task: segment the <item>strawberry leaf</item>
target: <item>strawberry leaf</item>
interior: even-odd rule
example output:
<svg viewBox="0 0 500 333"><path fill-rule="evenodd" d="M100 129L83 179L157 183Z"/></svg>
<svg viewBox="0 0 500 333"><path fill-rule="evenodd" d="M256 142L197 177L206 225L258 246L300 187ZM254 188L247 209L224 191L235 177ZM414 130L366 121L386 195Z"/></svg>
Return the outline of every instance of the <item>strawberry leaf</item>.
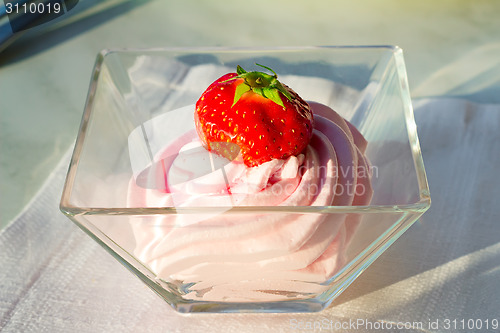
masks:
<svg viewBox="0 0 500 333"><path fill-rule="evenodd" d="M246 73L247 73L239 64L237 67L237 74L240 75Z"/></svg>
<svg viewBox="0 0 500 333"><path fill-rule="evenodd" d="M282 101L278 90L273 88L263 88L262 91L262 96L269 99L282 107L284 107L284 105Z"/></svg>
<svg viewBox="0 0 500 333"><path fill-rule="evenodd" d="M288 91L280 82L276 80L276 81L272 88L274 88L276 89L284 95L287 99L291 101L292 100L292 96L291 95Z"/></svg>
<svg viewBox="0 0 500 333"><path fill-rule="evenodd" d="M274 74L274 78L277 78L277 75L275 71L268 67L260 64L256 63L256 65L264 68L268 70Z"/></svg>
<svg viewBox="0 0 500 333"><path fill-rule="evenodd" d="M246 84L242 83L238 85L235 90L235 94L232 106L234 106L238 101L244 93L245 93L252 89Z"/></svg>

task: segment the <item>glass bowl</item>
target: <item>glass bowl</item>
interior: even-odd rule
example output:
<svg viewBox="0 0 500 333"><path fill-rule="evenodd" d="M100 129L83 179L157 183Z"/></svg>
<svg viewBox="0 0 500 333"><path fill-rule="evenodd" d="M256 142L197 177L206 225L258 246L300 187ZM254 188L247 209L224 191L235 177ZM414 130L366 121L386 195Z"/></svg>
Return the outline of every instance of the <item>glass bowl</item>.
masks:
<svg viewBox="0 0 500 333"><path fill-rule="evenodd" d="M92 77L86 105L60 203L61 211L179 312L312 312L324 309L430 207L430 196L415 125L402 51L395 46L353 47L253 48L179 48L136 50L105 50L98 55ZM193 126L194 104L209 84L223 74L232 71L239 65L248 70L255 68L255 62L271 67L277 72L281 81L291 87L305 99L330 106L357 128L367 140L366 157L371 163L373 196L370 205L360 206L238 206L222 201L219 205L187 206L180 201L168 201L154 195L164 190L165 167L158 153L170 142L181 139ZM314 237L323 239L328 246L321 258L322 265L304 264L290 255L296 231L301 228L312 228ZM145 191L151 200L132 200L137 191ZM296 226L287 234L282 232L292 221ZM143 253L148 253L156 259L150 261ZM319 227L311 221L324 221ZM265 235L268 243L259 243Z"/></svg>

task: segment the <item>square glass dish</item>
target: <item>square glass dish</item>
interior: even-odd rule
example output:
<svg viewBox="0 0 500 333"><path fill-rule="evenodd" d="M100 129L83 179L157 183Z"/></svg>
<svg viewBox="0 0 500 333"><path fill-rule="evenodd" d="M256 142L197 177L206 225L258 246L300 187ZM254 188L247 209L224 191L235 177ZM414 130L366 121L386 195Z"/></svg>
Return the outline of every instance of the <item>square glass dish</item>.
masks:
<svg viewBox="0 0 500 333"><path fill-rule="evenodd" d="M60 203L60 210L179 312L310 312L323 310L430 207L430 196L415 125L402 50L392 46L368 47L318 47L257 49L251 48L179 48L136 50L105 50L98 55L79 132ZM267 205L236 205L230 194L212 201L206 199L215 193L195 193L179 179L174 185L169 177L174 160L194 173L210 174L227 183L229 172L219 160L200 146L189 146L194 127L195 102L212 81L240 66L251 71L257 63L270 67L279 75L280 81L295 90L303 99L320 103L335 110L360 132L368 144L354 149L360 153L356 171L337 169L336 180L357 177L365 170L371 200L338 205L272 204L275 197L271 195ZM181 142L188 145L169 153L165 149ZM202 153L205 157L191 159L190 155ZM183 188L185 192L173 194L173 188ZM332 162L321 152L318 157ZM202 179L196 186L206 185Z"/></svg>

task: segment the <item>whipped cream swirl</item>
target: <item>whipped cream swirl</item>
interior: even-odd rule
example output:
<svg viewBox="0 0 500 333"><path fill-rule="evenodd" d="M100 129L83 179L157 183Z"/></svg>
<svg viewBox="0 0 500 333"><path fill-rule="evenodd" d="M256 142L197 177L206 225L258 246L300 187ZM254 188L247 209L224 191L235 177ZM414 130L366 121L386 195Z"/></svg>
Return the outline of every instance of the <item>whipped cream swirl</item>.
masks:
<svg viewBox="0 0 500 333"><path fill-rule="evenodd" d="M345 265L345 251L359 224L359 216L340 214L279 212L231 213L230 208L236 206L321 206L368 205L372 195L370 166L364 154L367 143L358 130L329 107L318 103L309 102L314 114L314 132L310 143L303 154L283 160L276 159L248 169L239 158L229 161L203 149L194 131L187 133L168 146L156 159L162 162L162 185L155 188L140 187L133 178L129 184L128 202L130 207L220 207L218 212L170 214L145 218L131 222L136 240L135 256L155 273L160 280L179 281L189 286L186 298L211 301L269 301L286 299L287 292L307 294L327 290L323 284Z"/></svg>

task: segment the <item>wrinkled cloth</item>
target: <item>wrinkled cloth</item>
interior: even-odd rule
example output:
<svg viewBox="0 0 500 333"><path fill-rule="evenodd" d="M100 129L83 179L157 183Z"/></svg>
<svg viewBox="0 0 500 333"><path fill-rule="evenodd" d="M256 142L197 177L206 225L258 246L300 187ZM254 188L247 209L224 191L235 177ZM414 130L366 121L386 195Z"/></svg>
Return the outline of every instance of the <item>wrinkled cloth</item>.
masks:
<svg viewBox="0 0 500 333"><path fill-rule="evenodd" d="M421 323L424 330L430 332L444 332L445 320L482 319L484 332L486 320L500 320L500 223L498 167L500 163L500 105L474 104L460 99L435 99L414 100L416 121L433 202L431 209L371 266L327 309L319 313L291 314L202 314L180 315L63 215L58 208L62 188L71 152L67 153L37 195L18 217L0 233L0 328L2 332L161 332L276 332L323 331L354 332L373 331L377 324L413 323L413 328L402 330L406 332L421 331L416 324ZM440 324L437 329L428 327L437 320Z"/></svg>

